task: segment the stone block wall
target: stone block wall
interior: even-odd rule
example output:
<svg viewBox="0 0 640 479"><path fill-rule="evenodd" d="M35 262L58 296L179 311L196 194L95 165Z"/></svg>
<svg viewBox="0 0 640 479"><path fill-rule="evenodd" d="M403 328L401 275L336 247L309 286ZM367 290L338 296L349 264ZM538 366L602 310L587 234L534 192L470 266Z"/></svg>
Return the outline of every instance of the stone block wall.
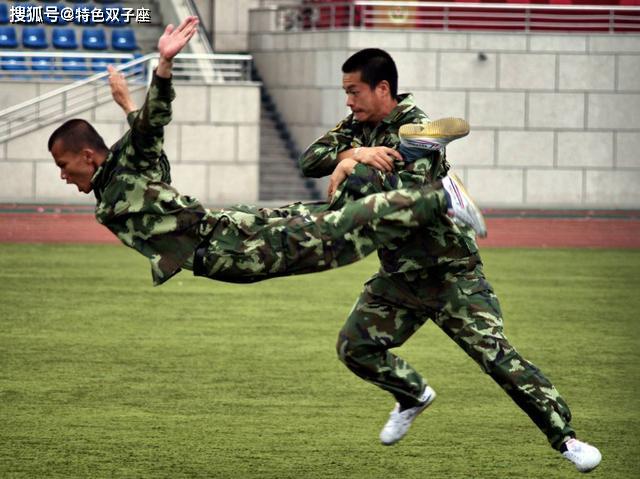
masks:
<svg viewBox="0 0 640 479"><path fill-rule="evenodd" d="M175 85L176 99L173 104L173 121L165 130L165 150L171 163L173 183L182 193L192 195L208 205L221 205L239 202L256 202L258 197L259 118L260 112L259 88L255 83L221 85ZM94 203L93 195L85 195L60 180L60 174L47 149L47 140L58 124L52 124L39 130L0 144L0 202L41 203ZM91 122L109 145L119 139L127 127L123 113L113 102L74 116ZM50 84L2 82L0 105L6 107L34 97L59 86ZM142 104L143 92L135 95L138 105Z"/></svg>
<svg viewBox="0 0 640 479"><path fill-rule="evenodd" d="M251 21L250 47L257 67L301 147L306 146L348 114L341 85L341 65L348 56L361 48L378 47L389 51L396 61L399 71L401 92L413 92L419 105L434 119L443 116L460 116L469 120L473 133L447 147L449 160L483 206L519 208L640 208L640 101L640 35L611 35L430 32L411 30L385 30L304 31L276 32L270 11L253 11Z"/></svg>

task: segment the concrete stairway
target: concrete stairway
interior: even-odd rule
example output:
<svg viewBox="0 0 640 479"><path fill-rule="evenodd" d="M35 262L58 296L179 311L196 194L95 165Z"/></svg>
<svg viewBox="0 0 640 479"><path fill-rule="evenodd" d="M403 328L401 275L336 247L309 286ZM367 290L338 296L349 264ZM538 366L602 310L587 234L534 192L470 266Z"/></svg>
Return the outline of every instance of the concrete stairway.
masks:
<svg viewBox="0 0 640 479"><path fill-rule="evenodd" d="M314 180L303 177L297 163L300 153L293 141L285 123L281 119L276 107L263 84L261 88L260 150L260 157L259 200L264 201L276 201L285 203L320 199L322 196ZM256 81L262 81L254 66L253 76Z"/></svg>
<svg viewBox="0 0 640 479"><path fill-rule="evenodd" d="M287 202L301 200L313 200L318 198L317 193L307 185L307 180L303 178L297 165L297 158L292 156L286 147L286 143L281 137L275 122L263 105L261 114L260 129L260 173L259 196L260 200L273 201L281 200Z"/></svg>

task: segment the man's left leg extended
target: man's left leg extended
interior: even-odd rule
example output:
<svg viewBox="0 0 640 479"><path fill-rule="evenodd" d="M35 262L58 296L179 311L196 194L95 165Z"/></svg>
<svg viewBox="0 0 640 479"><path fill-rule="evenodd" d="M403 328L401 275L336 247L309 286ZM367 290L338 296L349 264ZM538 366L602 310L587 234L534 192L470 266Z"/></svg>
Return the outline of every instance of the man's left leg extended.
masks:
<svg viewBox="0 0 640 479"><path fill-rule="evenodd" d="M225 211L209 239L198 249L194 262L194 274L230 282L252 282L278 276L316 272L347 265L359 260L395 239L407 236L426 223L448 221L445 216L447 205L445 191L440 188L425 187L420 189L405 189L371 195L350 203L338 210L317 214L299 215L266 221L253 221L253 216L243 212Z"/></svg>
<svg viewBox="0 0 640 479"><path fill-rule="evenodd" d="M576 440L574 431L570 424L571 412L568 405L547 377L534 365L521 356L510 344L503 332L502 314L498 300L491 286L483 277L481 264L478 257L452 271L445 281L438 299L445 305L433 321L464 350L512 399L531 419L546 436L552 447L560 452L582 472L588 472L599 464L601 457L599 451L594 447Z"/></svg>

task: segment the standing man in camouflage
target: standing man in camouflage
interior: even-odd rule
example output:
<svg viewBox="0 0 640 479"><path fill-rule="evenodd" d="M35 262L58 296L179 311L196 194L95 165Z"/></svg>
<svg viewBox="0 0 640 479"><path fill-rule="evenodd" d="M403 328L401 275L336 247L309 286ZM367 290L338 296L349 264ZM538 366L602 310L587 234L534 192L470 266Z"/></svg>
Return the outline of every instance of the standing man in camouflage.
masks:
<svg viewBox="0 0 640 479"><path fill-rule="evenodd" d="M485 277L473 230L463 225L452 223L427 226L428 234L418 233L395 239L392 246L384 245L378 251L381 268L366 284L339 335L337 346L339 358L353 373L394 395L396 404L380 434L381 443L391 445L402 439L417 416L435 400L436 392L410 364L389 350L402 345L430 318L492 377L545 434L552 447L559 451L582 472L588 472L599 464L601 456L597 448L575 439L575 432L570 425L571 415L568 405L541 371L517 352L504 335L501 309L493 289ZM343 84L351 114L306 149L299 162L306 176L319 177L332 174L329 189L331 193L336 187L334 179L343 177L341 170L363 171L363 165L371 166L365 192L386 191L399 187L434 185L445 177L449 168L443 152L448 138L442 138L437 124L430 124L426 115L415 105L411 95L397 95L398 74L392 58L381 49L365 49L351 56L342 66ZM400 146L400 139L405 146L424 148L422 155L408 155L412 151ZM463 125L459 134L465 134ZM445 124L450 129L456 125Z"/></svg>
<svg viewBox="0 0 640 479"><path fill-rule="evenodd" d="M48 148L61 172L61 178L86 193L94 192L97 202L95 218L108 228L126 245L138 251L150 260L154 284L161 284L183 269L193 270L195 275L231 282L252 282L278 276L314 272L349 264L362 258L383 244L390 244L394 238L407 236L425 224L448 223L452 218L473 223L473 214L479 215L470 203L463 208L451 203L455 181L449 180L433 186L374 194L352 202L339 209L315 214L301 213L294 208L264 211L250 206L228 209L206 209L194 198L181 194L170 186L169 163L162 152L164 128L171 120L171 103L174 98L171 77L173 58L195 34L198 19L190 16L176 28L169 24L158 43L160 58L143 107L136 112L133 104L124 109L130 116L131 129L113 146L108 149L102 138L88 122L76 119L68 121L55 130L49 139Z"/></svg>

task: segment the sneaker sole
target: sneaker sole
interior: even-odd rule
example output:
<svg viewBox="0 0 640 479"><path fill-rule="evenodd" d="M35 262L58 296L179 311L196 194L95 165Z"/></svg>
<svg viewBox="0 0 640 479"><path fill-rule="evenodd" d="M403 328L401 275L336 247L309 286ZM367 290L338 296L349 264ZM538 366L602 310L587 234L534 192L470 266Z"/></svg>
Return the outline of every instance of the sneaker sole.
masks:
<svg viewBox="0 0 640 479"><path fill-rule="evenodd" d="M458 176L454 174L449 174L450 178L454 181L456 185L463 193L466 197L468 201L473 207L474 211L475 211L481 226L481 231L477 232L478 236L482 238L487 238L487 232L486 223L483 215L480 209L477 205L473 200L471 196Z"/></svg>
<svg viewBox="0 0 640 479"><path fill-rule="evenodd" d="M442 144L443 146L454 140L465 136L469 134L470 128L468 122L461 118L444 118L423 124L406 124L401 126L399 130L399 135L402 143L412 146L419 147L425 145Z"/></svg>
<svg viewBox="0 0 640 479"><path fill-rule="evenodd" d="M414 418L414 422L420 414L421 414L433 403L436 398L437 394L436 394L435 390L432 389L432 393L430 396L425 402ZM403 439L404 435L403 436L391 442L385 442L381 440L381 444L385 446L390 446L397 443L398 442L402 439Z"/></svg>

